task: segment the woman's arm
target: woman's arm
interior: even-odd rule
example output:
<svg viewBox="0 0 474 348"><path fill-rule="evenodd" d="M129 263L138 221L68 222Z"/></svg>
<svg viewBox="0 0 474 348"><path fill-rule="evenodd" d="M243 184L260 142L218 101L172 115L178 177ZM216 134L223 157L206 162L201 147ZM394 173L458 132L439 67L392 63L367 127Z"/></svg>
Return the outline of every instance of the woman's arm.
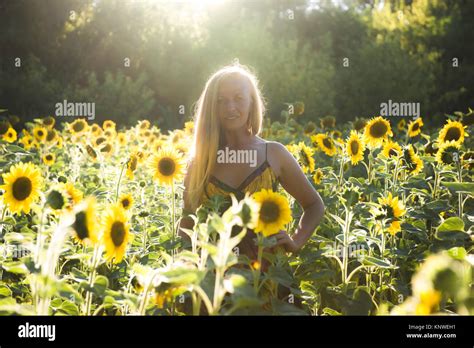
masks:
<svg viewBox="0 0 474 348"><path fill-rule="evenodd" d="M280 173L279 180L282 186L300 205L304 211L301 217L297 229L291 238L286 232L282 231L276 235L277 239L277 245L283 245L288 252L298 252L310 238L315 229L320 223L323 217L325 209L324 204L320 196L308 180L296 160L286 148L286 147L279 143L271 143L270 151L274 151L275 157L279 158L280 168Z"/></svg>

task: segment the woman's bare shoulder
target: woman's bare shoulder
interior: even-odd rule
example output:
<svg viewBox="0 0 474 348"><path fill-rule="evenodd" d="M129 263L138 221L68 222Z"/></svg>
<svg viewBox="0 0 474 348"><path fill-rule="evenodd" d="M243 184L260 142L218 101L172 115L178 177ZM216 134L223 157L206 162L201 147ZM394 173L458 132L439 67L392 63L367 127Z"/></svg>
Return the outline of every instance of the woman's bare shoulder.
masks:
<svg viewBox="0 0 474 348"><path fill-rule="evenodd" d="M278 176L280 176L281 168L291 154L289 152L286 147L282 144L276 141L266 141L267 147L267 159L269 163Z"/></svg>

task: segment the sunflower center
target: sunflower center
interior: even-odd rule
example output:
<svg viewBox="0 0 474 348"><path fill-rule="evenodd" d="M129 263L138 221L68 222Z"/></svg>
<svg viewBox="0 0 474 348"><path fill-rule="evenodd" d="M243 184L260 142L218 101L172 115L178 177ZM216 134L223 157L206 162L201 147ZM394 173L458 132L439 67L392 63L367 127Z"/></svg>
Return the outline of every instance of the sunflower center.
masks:
<svg viewBox="0 0 474 348"><path fill-rule="evenodd" d="M279 219L278 218L280 214L280 209L278 205L274 202L270 201L264 201L262 205L260 211L260 219L265 223L270 223L274 222Z"/></svg>
<svg viewBox="0 0 474 348"><path fill-rule="evenodd" d="M32 184L31 180L27 177L20 177L13 183L12 188L12 193L15 199L19 201L25 200L25 199L29 197L32 191Z"/></svg>
<svg viewBox="0 0 474 348"><path fill-rule="evenodd" d="M134 156L132 156L129 161L128 163L128 167L131 171L135 171L137 166L137 158Z"/></svg>
<svg viewBox="0 0 474 348"><path fill-rule="evenodd" d="M123 243L125 236L125 227L123 223L124 222L116 221L112 224L111 231L111 237L113 242L116 247L119 247Z"/></svg>
<svg viewBox="0 0 474 348"><path fill-rule="evenodd" d="M102 152L106 152L107 153L111 151L111 146L110 144L106 144L104 147L102 147L100 151Z"/></svg>
<svg viewBox="0 0 474 348"><path fill-rule="evenodd" d="M392 206L385 206L384 208L386 209L387 213L387 218L389 218L393 219L395 216L394 211Z"/></svg>
<svg viewBox="0 0 474 348"><path fill-rule="evenodd" d="M412 127L412 131L417 131L420 127L419 128L419 123L415 123Z"/></svg>
<svg viewBox="0 0 474 348"><path fill-rule="evenodd" d="M375 122L370 128L370 135L375 138L379 138L384 137L388 129L386 124L384 122L378 121L380 122Z"/></svg>
<svg viewBox="0 0 474 348"><path fill-rule="evenodd" d="M43 137L44 133L42 130L39 130L37 133L39 137Z"/></svg>
<svg viewBox="0 0 474 348"><path fill-rule="evenodd" d="M87 222L86 213L83 211L77 213L75 217L75 221L73 225L73 227L77 235L78 239L82 240L89 237L89 231L87 227Z"/></svg>
<svg viewBox="0 0 474 348"><path fill-rule="evenodd" d="M324 138L322 142L323 142L323 145L327 148L332 149L332 141L331 143L330 139L326 138Z"/></svg>
<svg viewBox="0 0 474 348"><path fill-rule="evenodd" d="M46 155L46 159L47 161L51 161L52 159L52 155Z"/></svg>
<svg viewBox="0 0 474 348"><path fill-rule="evenodd" d="M47 198L47 203L54 209L62 209L64 206L66 202L64 197L62 193L56 190L52 190L49 194Z"/></svg>
<svg viewBox="0 0 474 348"><path fill-rule="evenodd" d="M125 208L129 207L130 203L129 199L123 199L122 202L122 206Z"/></svg>
<svg viewBox="0 0 474 348"><path fill-rule="evenodd" d="M446 134L445 141L452 141L452 140L456 141L460 138L461 134L460 130L456 127L451 127L447 130Z"/></svg>
<svg viewBox="0 0 474 348"><path fill-rule="evenodd" d="M309 164L309 159L308 157L304 151L301 151L300 154L304 165L308 166Z"/></svg>
<svg viewBox="0 0 474 348"><path fill-rule="evenodd" d="M354 155L358 153L359 149L359 145L357 141L352 141L350 144L351 154Z"/></svg>
<svg viewBox="0 0 474 348"><path fill-rule="evenodd" d="M84 128L84 123L82 122L76 122L73 126L73 130L76 132L82 131Z"/></svg>
<svg viewBox="0 0 474 348"><path fill-rule="evenodd" d="M398 154L396 150L392 148L389 150L389 155L390 157L395 156L399 155Z"/></svg>
<svg viewBox="0 0 474 348"><path fill-rule="evenodd" d="M161 174L165 176L171 176L175 171L176 166L174 161L170 158L164 158L160 160L158 164L158 169Z"/></svg>
<svg viewBox="0 0 474 348"><path fill-rule="evenodd" d="M49 142L53 140L54 140L55 136L56 135L54 131L48 131L47 135L47 139L46 137L47 141L49 141Z"/></svg>

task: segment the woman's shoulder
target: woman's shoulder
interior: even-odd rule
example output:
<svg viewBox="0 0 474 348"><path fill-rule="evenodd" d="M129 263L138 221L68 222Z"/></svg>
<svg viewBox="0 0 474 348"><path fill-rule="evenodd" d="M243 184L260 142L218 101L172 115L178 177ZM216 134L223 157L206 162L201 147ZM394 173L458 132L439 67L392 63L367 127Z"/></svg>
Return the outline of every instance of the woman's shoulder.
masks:
<svg viewBox="0 0 474 348"><path fill-rule="evenodd" d="M286 161L288 155L292 156L284 145L276 141L265 141L267 148L267 160L274 171L279 177L280 175L282 166Z"/></svg>
<svg viewBox="0 0 474 348"><path fill-rule="evenodd" d="M285 145L282 144L276 141L269 141L265 140L265 141L267 148L267 153L279 158L286 155L288 153L289 153Z"/></svg>

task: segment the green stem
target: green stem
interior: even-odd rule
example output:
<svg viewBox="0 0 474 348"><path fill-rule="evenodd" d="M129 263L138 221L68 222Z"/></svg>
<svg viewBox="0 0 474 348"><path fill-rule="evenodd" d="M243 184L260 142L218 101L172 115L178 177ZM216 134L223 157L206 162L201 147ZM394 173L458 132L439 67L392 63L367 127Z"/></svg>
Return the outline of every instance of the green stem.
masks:
<svg viewBox="0 0 474 348"><path fill-rule="evenodd" d="M257 261L258 267L254 272L254 288L256 293L258 294L259 284L260 275L260 271L262 266L263 246L262 244L263 240L262 236L259 232L257 235L258 246Z"/></svg>
<svg viewBox="0 0 474 348"><path fill-rule="evenodd" d="M97 263L97 261L99 258L99 250L100 246L98 244L94 246L93 256L91 262L91 271L89 279L89 287L93 287L95 279ZM86 316L90 316L91 307L92 303L92 292L88 291L86 295Z"/></svg>
<svg viewBox="0 0 474 348"><path fill-rule="evenodd" d="M173 258L174 259L176 252L175 246L176 236L175 219L176 221L175 212L175 193L174 180L171 185L172 201L172 240L173 248L172 252Z"/></svg>

